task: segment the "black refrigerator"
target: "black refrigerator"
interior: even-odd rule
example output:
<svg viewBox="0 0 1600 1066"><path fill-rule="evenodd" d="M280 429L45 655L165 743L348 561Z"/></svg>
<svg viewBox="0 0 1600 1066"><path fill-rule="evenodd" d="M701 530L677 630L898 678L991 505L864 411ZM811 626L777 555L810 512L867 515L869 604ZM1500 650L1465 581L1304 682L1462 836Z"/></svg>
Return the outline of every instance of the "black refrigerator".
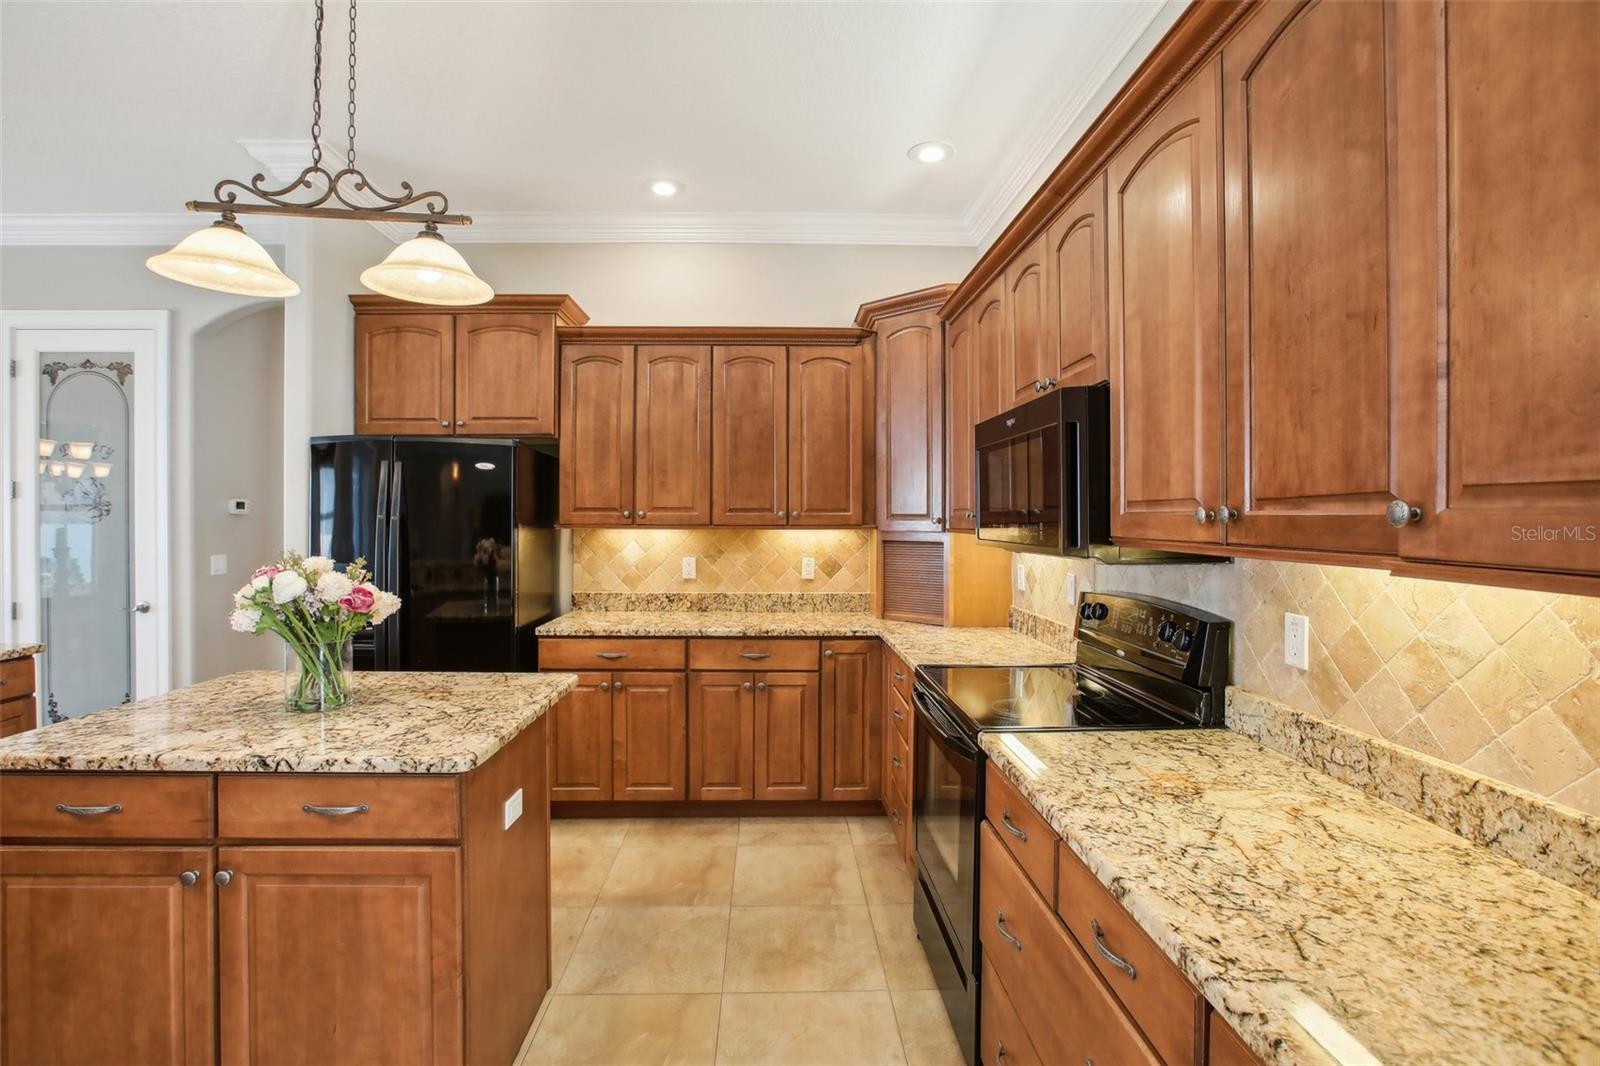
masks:
<svg viewBox="0 0 1600 1066"><path fill-rule="evenodd" d="M556 529L558 472L555 444L470 438L348 437L312 437L310 448L310 553L330 556L341 569L357 557L365 558L378 586L402 597L402 609L382 624L357 635L354 646L355 668L368 670L531 671L538 669L535 627L567 610L563 535Z"/></svg>

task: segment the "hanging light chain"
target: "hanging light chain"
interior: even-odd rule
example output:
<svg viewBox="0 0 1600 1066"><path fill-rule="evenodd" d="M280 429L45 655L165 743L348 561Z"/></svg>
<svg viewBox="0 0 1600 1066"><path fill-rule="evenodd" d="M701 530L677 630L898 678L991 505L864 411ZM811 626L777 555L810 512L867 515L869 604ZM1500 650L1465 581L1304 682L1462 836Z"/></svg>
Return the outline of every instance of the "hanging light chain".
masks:
<svg viewBox="0 0 1600 1066"><path fill-rule="evenodd" d="M316 0L315 7L314 34L313 99L311 135L312 146L311 150L313 167L319 167L322 159L322 152L320 143L321 129L321 92L322 42L324 19L324 7L323 0Z"/></svg>
<svg viewBox="0 0 1600 1066"><path fill-rule="evenodd" d="M349 47L348 102L347 106L348 122L347 133L348 139L347 166L354 171L356 156L355 148L356 128L355 122L356 108L356 67L357 17L356 0L350 0L349 21Z"/></svg>

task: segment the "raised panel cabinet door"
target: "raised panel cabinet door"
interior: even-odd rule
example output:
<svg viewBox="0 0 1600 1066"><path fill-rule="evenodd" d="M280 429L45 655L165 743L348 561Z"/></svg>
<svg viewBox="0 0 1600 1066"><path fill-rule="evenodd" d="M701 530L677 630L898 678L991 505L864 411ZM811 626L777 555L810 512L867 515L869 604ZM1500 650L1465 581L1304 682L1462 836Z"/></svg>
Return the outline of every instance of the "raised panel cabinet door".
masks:
<svg viewBox="0 0 1600 1066"><path fill-rule="evenodd" d="M475 435L555 436L557 429L558 400L557 385L558 377L555 316L549 314L517 313L513 314L459 314L455 316L455 433Z"/></svg>
<svg viewBox="0 0 1600 1066"><path fill-rule="evenodd" d="M713 523L719 525L785 525L788 511L788 350L780 346L727 346L713 349Z"/></svg>
<svg viewBox="0 0 1600 1066"><path fill-rule="evenodd" d="M1086 186L1051 223L1046 233L1046 340L1043 349L1054 368L1050 374L1061 387L1091 385L1108 379L1106 300L1107 272L1105 212L1106 180L1103 171Z"/></svg>
<svg viewBox="0 0 1600 1066"><path fill-rule="evenodd" d="M231 875L217 890L221 1059L223 1064L341 1062L459 1063L463 1059L460 852L456 847L239 847L218 849L217 866Z"/></svg>
<svg viewBox="0 0 1600 1066"><path fill-rule="evenodd" d="M1223 503L1223 366L1219 131L1218 124L1220 58L1201 67L1114 156L1108 166L1108 228L1113 457L1113 537L1184 542L1221 542L1224 526L1215 516Z"/></svg>
<svg viewBox="0 0 1600 1066"><path fill-rule="evenodd" d="M1011 261L1004 271L1006 323L1006 359L1012 393L1007 406L1023 403L1035 397L1055 381L1055 357L1045 349L1049 333L1047 325L1046 235L1041 235Z"/></svg>
<svg viewBox="0 0 1600 1066"><path fill-rule="evenodd" d="M755 710L754 675L749 673L696 671L689 674L689 785L688 798L698 800L748 800L754 798L754 722Z"/></svg>
<svg viewBox="0 0 1600 1066"><path fill-rule="evenodd" d="M946 326L947 411L946 448L948 529L971 530L975 528L975 467L974 426L977 420L977 367L976 334L973 327L973 310L970 306Z"/></svg>
<svg viewBox="0 0 1600 1066"><path fill-rule="evenodd" d="M976 343L976 366L975 371L976 393L974 422L986 420L1011 408L1014 391L1008 362L1006 342L1006 291L1003 276L996 278L974 303L973 320Z"/></svg>
<svg viewBox="0 0 1600 1066"><path fill-rule="evenodd" d="M755 675L755 798L759 800L816 800L819 796L819 691L817 673L765 673Z"/></svg>
<svg viewBox="0 0 1600 1066"><path fill-rule="evenodd" d="M1394 217L1390 83L1392 3L1271 3L1254 11L1223 51L1227 324L1227 542L1260 546L1394 553L1398 536L1384 514L1397 495L1393 461L1397 432L1417 432L1396 419L1390 297L1395 280L1388 230Z"/></svg>
<svg viewBox="0 0 1600 1066"><path fill-rule="evenodd" d="M1600 574L1600 255L1600 95L1594 85L1593 58L1600 45L1600 4L1540 2L1521 4L1396 5L1400 184L1397 245L1406 252L1400 328L1402 359L1401 424L1420 428L1402 441L1401 480L1404 501L1421 512L1400 534L1400 555L1418 560Z"/></svg>
<svg viewBox="0 0 1600 1066"><path fill-rule="evenodd" d="M943 479L944 372L942 327L934 309L892 317L878 327L878 529L936 531L944 528Z"/></svg>
<svg viewBox="0 0 1600 1066"><path fill-rule="evenodd" d="M209 848L100 847L0 847L0 1059L8 1063L100 1063L201 1064L215 1061L212 852ZM193 884L183 884L185 870L194 874Z"/></svg>
<svg viewBox="0 0 1600 1066"><path fill-rule="evenodd" d="M440 435L452 433L455 414L454 316L449 314L356 314L355 431L360 434Z"/></svg>
<svg viewBox="0 0 1600 1066"><path fill-rule="evenodd" d="M833 801L866 801L879 799L881 793L883 733L881 705L881 652L878 640L839 640L824 642L821 675L821 799Z"/></svg>
<svg viewBox="0 0 1600 1066"><path fill-rule="evenodd" d="M578 684L552 709L550 732L550 788L552 801L604 801L612 799L613 747L612 675L604 672L578 674Z"/></svg>
<svg viewBox="0 0 1600 1066"><path fill-rule="evenodd" d="M662 526L707 525L711 520L712 366L709 346L642 345L636 350L635 442L635 524Z"/></svg>
<svg viewBox="0 0 1600 1066"><path fill-rule="evenodd" d="M562 524L577 526L619 526L633 523L634 491L634 349L627 345L568 345L561 348L561 395L559 475L559 513Z"/></svg>
<svg viewBox="0 0 1600 1066"><path fill-rule="evenodd" d="M863 524L869 487L868 460L875 422L869 409L868 356L862 347L797 347L789 349L788 525L834 527Z"/></svg>
<svg viewBox="0 0 1600 1066"><path fill-rule="evenodd" d="M687 797L686 778L687 703L685 674L674 672L641 672L613 674L614 753L613 798L617 800L682 800Z"/></svg>

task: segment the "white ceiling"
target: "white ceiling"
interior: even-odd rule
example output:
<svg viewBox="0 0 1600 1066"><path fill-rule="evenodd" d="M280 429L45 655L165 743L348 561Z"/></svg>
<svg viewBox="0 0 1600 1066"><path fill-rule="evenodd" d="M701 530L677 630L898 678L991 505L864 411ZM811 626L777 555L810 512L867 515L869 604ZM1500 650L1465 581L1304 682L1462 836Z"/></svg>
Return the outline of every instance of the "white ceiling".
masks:
<svg viewBox="0 0 1600 1066"><path fill-rule="evenodd" d="M401 179L449 193L451 208L476 216L475 240L804 240L850 243L973 244L992 227L1155 16L1162 0L1061 3L516 3L367 1L359 6L358 159L377 186L393 192ZM78 3L7 1L0 5L0 241L41 244L49 234L127 232L174 225L183 200L207 197L219 177L247 178L261 166L240 142L290 142L291 158L309 145L310 2ZM346 5L330 0L324 43L324 144L344 151ZM954 159L931 167L906 158L910 145L931 138L956 145ZM683 181L687 192L668 202L648 194L646 182L661 175Z"/></svg>

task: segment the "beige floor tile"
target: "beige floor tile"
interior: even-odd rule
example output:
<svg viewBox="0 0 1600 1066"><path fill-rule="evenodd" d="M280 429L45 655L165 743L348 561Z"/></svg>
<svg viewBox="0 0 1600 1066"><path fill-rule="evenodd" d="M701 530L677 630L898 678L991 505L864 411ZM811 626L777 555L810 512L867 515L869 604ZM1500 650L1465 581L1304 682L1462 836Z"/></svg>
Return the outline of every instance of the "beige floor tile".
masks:
<svg viewBox="0 0 1600 1066"><path fill-rule="evenodd" d="M891 993L898 1026L909 1066L966 1066L939 992L899 990Z"/></svg>
<svg viewBox="0 0 1600 1066"><path fill-rule="evenodd" d="M852 844L857 845L874 845L893 844L895 840L892 825L887 817L875 815L864 817L847 817L847 824Z"/></svg>
<svg viewBox="0 0 1600 1066"><path fill-rule="evenodd" d="M716 1061L720 1064L794 1064L798 1066L895 1066L906 1063L888 992L775 993L735 994L723 995Z"/></svg>
<svg viewBox="0 0 1600 1066"><path fill-rule="evenodd" d="M813 817L748 817L740 819L739 845L840 845L851 843L850 833L845 819L837 816L817 816Z"/></svg>
<svg viewBox="0 0 1600 1066"><path fill-rule="evenodd" d="M664 846L687 844L733 846L738 843L740 818L653 818L635 819L630 822L626 843L630 846L637 844Z"/></svg>
<svg viewBox="0 0 1600 1066"><path fill-rule="evenodd" d="M898 845L858 845L854 850L868 902L875 904L898 904L912 902L912 881Z"/></svg>
<svg viewBox="0 0 1600 1066"><path fill-rule="evenodd" d="M887 987L870 916L865 906L833 907L738 907L732 911L723 992L873 990Z"/></svg>
<svg viewBox="0 0 1600 1066"><path fill-rule="evenodd" d="M552 987L558 985L562 974L587 920L590 909L586 907L553 907L552 912Z"/></svg>
<svg viewBox="0 0 1600 1066"><path fill-rule="evenodd" d="M629 842L622 847L598 895L597 906L725 906L731 901L735 848L697 845L661 846L637 846Z"/></svg>
<svg viewBox="0 0 1600 1066"><path fill-rule="evenodd" d="M616 847L621 845L629 826L629 820L608 818L555 818L551 824L551 846L574 846L585 845L605 847Z"/></svg>
<svg viewBox="0 0 1600 1066"><path fill-rule="evenodd" d="M523 1062L530 1065L559 1064L703 1064L711 1062L715 1055L720 999L716 994L695 995L554 995Z"/></svg>
<svg viewBox="0 0 1600 1066"><path fill-rule="evenodd" d="M587 907L593 905L619 851L619 847L603 847L590 845L572 846L561 845L551 847L551 875L552 905L558 907Z"/></svg>
<svg viewBox="0 0 1600 1066"><path fill-rule="evenodd" d="M739 846L735 868L733 901L736 906L807 906L858 905L866 902L851 846L805 845Z"/></svg>
<svg viewBox="0 0 1600 1066"><path fill-rule="evenodd" d="M883 967L889 989L934 989L936 985L916 932L912 904L876 905L869 907Z"/></svg>
<svg viewBox="0 0 1600 1066"><path fill-rule="evenodd" d="M729 915L726 907L595 907L573 951L557 990L565 994L598 993L683 993L720 992L722 982Z"/></svg>

